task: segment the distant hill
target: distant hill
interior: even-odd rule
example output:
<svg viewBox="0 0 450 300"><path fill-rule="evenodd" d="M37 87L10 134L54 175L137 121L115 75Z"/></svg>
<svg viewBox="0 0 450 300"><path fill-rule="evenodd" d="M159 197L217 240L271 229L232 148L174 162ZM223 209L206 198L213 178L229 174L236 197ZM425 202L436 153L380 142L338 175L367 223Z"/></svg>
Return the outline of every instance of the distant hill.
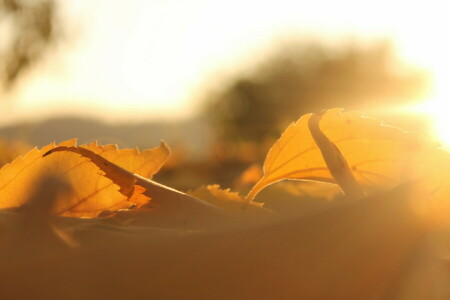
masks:
<svg viewBox="0 0 450 300"><path fill-rule="evenodd" d="M23 141L31 145L43 146L54 141L58 142L73 138L79 138L79 144L97 141L103 144L116 144L121 148L139 147L140 149L158 146L161 139L165 141L173 148L179 146L190 156L195 157L199 157L205 153L211 144L213 135L212 131L205 120L199 119L194 119L177 122L173 121L159 122L131 123L122 123L112 124L103 122L93 119L87 119L75 117L66 117L62 118L56 118L34 123L24 123L0 128L0 138L8 140L18 140Z"/></svg>

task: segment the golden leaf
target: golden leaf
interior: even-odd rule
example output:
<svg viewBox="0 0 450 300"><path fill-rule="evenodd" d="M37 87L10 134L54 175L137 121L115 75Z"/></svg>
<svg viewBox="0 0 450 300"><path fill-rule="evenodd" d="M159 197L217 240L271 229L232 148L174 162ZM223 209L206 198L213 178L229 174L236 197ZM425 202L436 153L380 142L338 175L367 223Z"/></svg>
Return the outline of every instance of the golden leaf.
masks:
<svg viewBox="0 0 450 300"><path fill-rule="evenodd" d="M43 156L45 157L57 152L71 152L76 153L88 159L102 171L104 176L110 179L115 184L120 187L119 191L127 198L129 202L140 205L142 205L148 202L149 198L143 195L144 189L137 186L135 184L137 180L134 176L134 174L112 163L101 156L83 147L69 146L59 146L45 153ZM115 152L118 152L117 148Z"/></svg>
<svg viewBox="0 0 450 300"><path fill-rule="evenodd" d="M76 146L76 138L56 145L54 143L44 147L40 151L36 148L0 170L0 208L17 207L23 205L33 191L36 180L43 174L50 174L54 176L64 176L68 183L74 187L75 193L62 201L57 201L53 209L55 214L80 217L95 217L107 210L112 211L127 208L133 205L141 206L149 202L150 197L144 194L146 188L135 184L137 180L133 173L139 174L146 177L150 177L158 171L170 155L170 150L164 142L159 147L142 151L135 149L118 150L116 145L99 146L95 143L85 146Z"/></svg>
<svg viewBox="0 0 450 300"><path fill-rule="evenodd" d="M79 146L97 154L114 164L132 173L134 173L147 178L152 178L152 176L158 172L168 159L170 156L170 150L165 142L161 142L160 146L150 149L140 151L136 148L132 149L124 149L118 150L117 145L110 145L102 146L95 143Z"/></svg>
<svg viewBox="0 0 450 300"><path fill-rule="evenodd" d="M108 178L104 176L101 170L87 158L81 156L75 153L63 152L44 157L43 154L57 147L74 147L77 141L73 139L56 145L53 143L46 146L39 150L35 148L25 155L16 159L16 160L0 169L0 208L18 207L24 204L30 196L34 192L37 179L44 174L48 174L57 177L63 176L67 182L74 188L74 193L60 201L56 202L53 208L53 213L59 215L83 217L95 217L104 210L127 208L132 204L126 200L128 198L119 192L119 187Z"/></svg>
<svg viewBox="0 0 450 300"><path fill-rule="evenodd" d="M135 218L136 214L141 216L149 214L157 219L163 214L167 220L182 219L184 222L196 215L208 215L208 217L221 216L228 216L223 210L206 202L153 181L138 174L133 173L107 160L103 157L84 147L68 146L58 146L45 153L44 156L50 156L59 153L71 152L79 154L88 159L102 171L104 176L112 180L112 182L120 187L120 192L127 197L128 201L143 208L137 211L129 211L120 213L122 218ZM104 212L107 215L119 215L116 213L111 213L112 209ZM153 164L153 168L161 168L159 163ZM158 171L156 170L152 171L147 166L147 174ZM163 150L168 148L163 143L160 148ZM158 223L158 220L148 220L153 224ZM149 154L146 159L152 159ZM152 165L143 162L142 165ZM117 151L123 151L117 149L113 151ZM147 200L151 198L151 203Z"/></svg>
<svg viewBox="0 0 450 300"><path fill-rule="evenodd" d="M46 155L60 151L69 151L77 153L88 158L95 164L106 174L103 174L120 187L120 192L127 197L129 202L141 206L148 202L149 198L143 194L146 189L135 184L137 179L133 175L137 174L146 178L151 178L154 174L158 172L170 156L170 150L166 143L161 142L161 146L141 151L137 149L123 149L119 150L116 145L107 145L103 146L96 143L92 143L88 145L77 146L59 146L49 151Z"/></svg>
<svg viewBox="0 0 450 300"><path fill-rule="evenodd" d="M200 187L192 191L188 191L187 194L199 199L203 200L213 205L221 208L226 211L236 214L241 214L243 213L248 214L250 211L241 209L244 203L245 205L245 199L238 194L239 193L232 192L228 189L221 189L219 185L215 184L216 185L209 185ZM263 204L254 202L251 202L250 207L252 212L261 213L268 212L268 210L262 208Z"/></svg>
<svg viewBox="0 0 450 300"><path fill-rule="evenodd" d="M113 180L113 182L120 186L125 195L129 197L128 201L140 207L148 202L150 198L144 194L146 189L138 185L131 185L131 182L136 183L136 178L131 174L136 174L151 179L161 168L167 161L171 154L170 149L166 143L161 141L160 146L150 149L140 150L136 148L130 149L118 149L116 145L107 145L103 146L96 143L92 143L88 145L79 146L99 155L108 162L103 161L99 166L109 164L120 167L128 171L130 173L122 172L118 168L114 168L110 172L106 172L106 176ZM93 155L87 155L92 161ZM94 163L97 161L94 158Z"/></svg>
<svg viewBox="0 0 450 300"><path fill-rule="evenodd" d="M284 179L308 179L336 183L336 178L332 175L324 158L327 154L335 158L340 154L344 158L352 177L367 191L376 188L388 189L402 183L427 177L432 167L438 165L437 154L440 150L432 143L416 135L404 131L398 128L385 125L379 120L365 116L358 112L344 112L340 109L332 109L327 111L317 120L312 119L313 114L304 115L298 121L291 124L284 132L280 138L271 148L264 164L264 175L247 196L247 201L252 201L259 191L268 185ZM320 131L330 141L332 145L318 145L317 136L313 137L311 130ZM312 127L316 121L317 128ZM331 147L336 147L335 152Z"/></svg>

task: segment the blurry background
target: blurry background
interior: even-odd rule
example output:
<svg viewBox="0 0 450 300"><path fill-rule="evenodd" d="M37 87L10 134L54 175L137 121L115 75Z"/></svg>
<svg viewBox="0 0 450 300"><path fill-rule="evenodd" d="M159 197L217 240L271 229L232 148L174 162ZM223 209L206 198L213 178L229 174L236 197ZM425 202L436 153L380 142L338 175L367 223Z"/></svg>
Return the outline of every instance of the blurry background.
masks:
<svg viewBox="0 0 450 300"><path fill-rule="evenodd" d="M270 146L286 126L304 113L335 107L360 110L383 119L392 124L430 136L444 145L450 145L447 98L450 94L447 82L450 74L450 51L445 32L450 26L442 1L321 1L191 0L187 1L155 0L110 1L64 0L0 0L0 165L8 162L31 147L76 137L83 143L97 140L103 143L116 143L121 147L154 147L164 138L173 150L172 158L157 179L180 189L192 188L202 184L216 183L237 189L252 181ZM246 170L247 176L239 177Z"/></svg>

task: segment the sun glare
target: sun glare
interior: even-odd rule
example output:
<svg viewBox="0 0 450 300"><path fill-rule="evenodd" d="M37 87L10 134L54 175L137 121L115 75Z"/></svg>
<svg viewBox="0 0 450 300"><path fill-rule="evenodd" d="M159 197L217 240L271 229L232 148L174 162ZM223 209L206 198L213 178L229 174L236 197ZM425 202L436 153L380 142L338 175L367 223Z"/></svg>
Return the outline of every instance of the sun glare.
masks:
<svg viewBox="0 0 450 300"><path fill-rule="evenodd" d="M442 50L434 53L436 55L430 55L435 61L431 65L433 66L432 70L434 74L434 91L430 98L422 104L422 110L430 117L433 133L433 134L446 150L450 150L450 102L449 104L450 96L450 86L447 84L450 79L450 61L447 52L442 53Z"/></svg>
<svg viewBox="0 0 450 300"><path fill-rule="evenodd" d="M433 138L435 138L446 150L450 150L450 105L445 99L450 99L450 92L446 97L442 95L438 97L437 95L425 101L414 106L412 109L414 112L426 115L429 118L431 127L430 130Z"/></svg>
<svg viewBox="0 0 450 300"><path fill-rule="evenodd" d="M421 103L411 109L418 113L425 115L429 118L433 137L441 143L444 148L450 151L450 88L449 84L450 78L450 66L449 47L442 37L443 29L449 27L450 23L443 15L443 10L436 10L436 14L429 18L424 22L410 22L408 27L403 31L399 31L395 39L401 46L402 55L411 63L421 66L430 71L433 77L433 83L431 95ZM427 33L433 32L432 35Z"/></svg>
<svg viewBox="0 0 450 300"><path fill-rule="evenodd" d="M433 131L438 140L442 143L443 147L445 147L448 151L450 148L450 119L449 115L450 111L450 105L446 102L444 98L434 98L430 100L424 105L428 106L425 111L430 117L432 121ZM450 97L449 93L447 98Z"/></svg>

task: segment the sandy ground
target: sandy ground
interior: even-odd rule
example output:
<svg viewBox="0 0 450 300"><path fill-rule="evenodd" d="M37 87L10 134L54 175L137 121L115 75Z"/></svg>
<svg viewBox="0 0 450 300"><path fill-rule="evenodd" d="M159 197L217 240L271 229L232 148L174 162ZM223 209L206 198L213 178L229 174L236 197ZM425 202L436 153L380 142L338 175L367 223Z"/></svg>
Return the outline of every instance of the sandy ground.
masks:
<svg viewBox="0 0 450 300"><path fill-rule="evenodd" d="M162 214L139 216L128 222L111 219L76 220L47 217L36 209L0 213L0 299L406 299L450 299L450 266L448 257L435 249L435 238L438 231L423 215L419 215L414 208L415 196L408 185L370 198L353 201L342 199L338 202L307 214L278 214L265 218L183 213L167 211ZM299 208L285 200L281 211L291 211Z"/></svg>

